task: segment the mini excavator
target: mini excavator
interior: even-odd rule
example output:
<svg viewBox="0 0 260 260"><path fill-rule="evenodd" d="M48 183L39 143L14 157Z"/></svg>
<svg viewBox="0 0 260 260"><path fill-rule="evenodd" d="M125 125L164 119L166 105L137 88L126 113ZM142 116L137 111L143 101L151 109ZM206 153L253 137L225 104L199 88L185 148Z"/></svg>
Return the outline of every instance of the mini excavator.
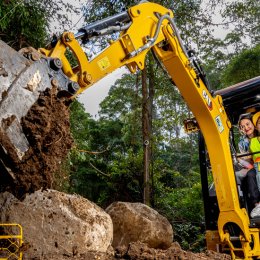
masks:
<svg viewBox="0 0 260 260"><path fill-rule="evenodd" d="M147 52L152 51L179 91L195 117L186 121L185 126L187 132L198 131L200 136L199 149L201 165L201 173L206 219L206 237L208 248L218 251L229 253L233 259L260 259L260 220L250 219L247 203L246 193L241 190L235 176L235 160L237 155L233 148L234 144L232 133L240 114L251 108L259 110L259 95L260 77L255 78L231 87L214 92L209 90L206 76L194 54L186 49L181 39L173 19L174 15L172 11L160 5L149 2L142 2L121 13L87 25L81 28L77 33L65 32L59 37L51 42L48 47L37 50L28 47L23 53L18 53L4 43L0 41L0 134L9 142L3 142L0 146L0 161L1 173L5 171L10 175L14 175L11 164L6 162L10 159L10 143L12 147L12 159L15 153L16 160L21 160L26 152L30 148L30 144L23 132L21 124L21 118L26 115L31 106L35 103L41 92L48 88L56 87L69 98L74 97L119 67L126 66L131 73L144 69ZM87 41L94 37L101 37L115 32L119 38L110 42L109 46L92 59L88 58L80 44L80 41ZM66 55L68 51L72 53L77 62L76 67L71 65ZM214 190L209 190L208 177L210 170L214 180Z"/></svg>

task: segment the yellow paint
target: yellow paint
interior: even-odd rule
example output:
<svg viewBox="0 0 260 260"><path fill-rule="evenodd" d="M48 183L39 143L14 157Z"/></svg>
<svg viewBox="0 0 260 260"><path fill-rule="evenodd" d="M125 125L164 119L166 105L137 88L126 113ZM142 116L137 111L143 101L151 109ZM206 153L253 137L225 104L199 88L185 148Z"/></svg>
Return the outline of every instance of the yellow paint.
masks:
<svg viewBox="0 0 260 260"><path fill-rule="evenodd" d="M103 58L97 62L100 69L100 70L104 71L102 70L105 70L111 66L110 62L109 61L108 57L105 57Z"/></svg>
<svg viewBox="0 0 260 260"><path fill-rule="evenodd" d="M23 233L22 226L18 224L8 223L4 223L6 224L0 224L0 228L4 231L3 234L0 234L0 260L16 259L21 260L23 255L22 251L18 250L22 247L23 241ZM10 244L7 243L10 242Z"/></svg>

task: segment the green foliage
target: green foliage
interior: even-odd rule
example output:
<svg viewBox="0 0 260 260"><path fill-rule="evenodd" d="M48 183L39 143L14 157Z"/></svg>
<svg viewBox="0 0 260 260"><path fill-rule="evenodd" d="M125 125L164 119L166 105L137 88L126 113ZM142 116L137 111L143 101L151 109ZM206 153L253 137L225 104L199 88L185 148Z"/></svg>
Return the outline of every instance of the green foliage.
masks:
<svg viewBox="0 0 260 260"><path fill-rule="evenodd" d="M257 51L253 54L254 47L258 48L258 54L260 49L255 45L259 44L259 37L260 33L259 19L260 15L259 10L259 3L255 0L241 0L239 1L220 1L221 6L220 13L221 17L219 26L228 32L223 40L218 39L219 44L215 45L210 41L206 40L203 49L204 54L203 58L206 64L207 73L214 89L222 88L255 76L259 74L259 56L257 55ZM250 72L250 68L252 68L252 72ZM251 48L251 54L249 53Z"/></svg>
<svg viewBox="0 0 260 260"><path fill-rule="evenodd" d="M241 82L260 75L260 43L253 48L246 50L243 51L237 55L233 57L233 58L230 62L226 68L223 73L223 79L222 81L224 86L229 86L236 83Z"/></svg>
<svg viewBox="0 0 260 260"><path fill-rule="evenodd" d="M110 120L103 118L97 122L90 118L84 111L83 105L78 102L74 102L71 107L71 118L72 132L76 145L75 149L70 153L71 173L70 177L71 181L71 192L75 192L82 195L103 206L107 206L110 203L116 200L137 201L142 201L142 194L140 170L143 155L134 153L132 148L126 145L123 135L123 125L121 121L116 118Z"/></svg>
<svg viewBox="0 0 260 260"><path fill-rule="evenodd" d="M54 30L64 31L66 26L67 27L71 26L71 22L68 18L68 14L71 13L78 14L78 11L72 4L66 3L62 0L44 0L40 1L34 0L4 0L0 2L0 35L1 39L17 50L24 47L32 46L36 48L45 46L46 42L49 37L48 33L54 34Z"/></svg>
<svg viewBox="0 0 260 260"><path fill-rule="evenodd" d="M2 1L0 4L0 31L1 39L6 42L15 49L19 49L23 47L32 46L36 48L42 46L47 36L46 31L47 22L44 15L44 9L37 4L33 2L25 2L21 0L17 1L12 0L10 1Z"/></svg>
<svg viewBox="0 0 260 260"><path fill-rule="evenodd" d="M235 36L235 38L240 38L240 42L246 39L252 44L259 42L260 28L259 23L260 11L259 6L259 2L255 0L243 0L239 1L233 1L225 3L225 8L222 9L222 14L223 18L225 18L227 22L232 22L232 36ZM237 44L239 41L233 37L231 43L233 47L242 47ZM248 45L248 42L243 44Z"/></svg>
<svg viewBox="0 0 260 260"><path fill-rule="evenodd" d="M84 14L85 12L86 21L91 22L101 19L105 18L110 15L114 15L124 11L125 10L131 6L132 6L138 3L140 1L132 1L128 0L124 1L115 1L105 0L101 1L97 0L93 0L93 1L87 3L83 8Z"/></svg>
<svg viewBox="0 0 260 260"><path fill-rule="evenodd" d="M196 152L197 148L197 142L192 140L192 136L190 139L186 140L184 138L180 139L175 138L172 143L172 145L164 145L164 147L160 147L157 152L158 159L156 161L156 165L160 171L160 177L164 184L170 183L168 187L174 188L191 187L194 182L199 179L199 175L193 176L191 173L199 171L198 166L198 153Z"/></svg>
<svg viewBox="0 0 260 260"><path fill-rule="evenodd" d="M141 104L141 96L140 79L138 82L139 75L124 74L121 79L118 79L113 86L111 86L108 96L101 102L100 106L101 108L100 115L102 118L113 119L123 117L136 108L140 108Z"/></svg>
<svg viewBox="0 0 260 260"><path fill-rule="evenodd" d="M186 250L201 251L204 246L203 224L204 220L203 203L201 191L201 187L199 181L199 173L190 171L188 178L183 178L181 174L176 172L172 172L172 181L179 181L181 178L182 187L170 187L170 185L166 183L160 182L155 185L156 191L155 208L171 222L174 230L174 240L180 243L181 247Z"/></svg>
<svg viewBox="0 0 260 260"><path fill-rule="evenodd" d="M110 178L107 182L108 188L102 192L103 197L98 201L102 205L106 205L106 206L115 201L119 201L140 202L142 201L142 176L141 172L142 166L142 153L135 154L132 150L133 149L129 149L123 156L118 153L115 159L109 163L108 167L110 174Z"/></svg>
<svg viewBox="0 0 260 260"><path fill-rule="evenodd" d="M225 52L225 45L224 41L219 39L214 39L212 36L207 42L207 44L204 49L203 52L202 58L204 62L204 69L206 73L212 89L219 89L221 84L221 79L220 74L222 73L223 69L227 64L228 62L228 58Z"/></svg>
<svg viewBox="0 0 260 260"><path fill-rule="evenodd" d="M174 240L176 240L181 245L182 249L187 250L189 250L195 252L201 252L204 248L205 250L205 238L203 233L203 227L194 224L189 222L185 222L187 223L174 223L172 224L174 228Z"/></svg>
<svg viewBox="0 0 260 260"><path fill-rule="evenodd" d="M169 7L173 10L176 23L181 34L181 37L186 45L189 46L191 43L196 49L200 49L203 44L207 39L210 35L210 30L209 26L211 23L212 15L210 15L210 12L205 12L202 8L201 3L202 5L202 0L191 0L185 1L181 0L173 1L161 1L162 4Z"/></svg>
<svg viewBox="0 0 260 260"><path fill-rule="evenodd" d="M74 149L70 153L70 192L75 192L83 196L88 198L93 201L97 201L100 193L103 189L105 185L101 178L93 167L95 163L96 157L95 153L93 153L92 149L93 145L96 148L92 143L97 131L97 122L92 119L89 114L85 113L83 105L77 101L74 101L70 108L71 110L70 123L71 121L71 130L73 137L75 141L75 145ZM99 145L98 148L104 148Z"/></svg>
<svg viewBox="0 0 260 260"><path fill-rule="evenodd" d="M70 115L71 131L77 146L78 146L82 149L87 149L91 140L91 136L89 130L91 129L95 129L97 123L91 118L90 114L86 113L84 108L82 104L75 100L71 105L70 107L71 113Z"/></svg>
<svg viewBox="0 0 260 260"><path fill-rule="evenodd" d="M194 184L189 187L185 187L176 189L177 188L169 188L162 183L158 185L157 189L161 189L161 191L157 191L157 196L155 200L156 204L156 208L166 216L169 220L176 221L183 221L187 222L188 221L192 222L195 218L200 224L203 220L203 207L201 189L198 177ZM194 173L197 177L200 174Z"/></svg>

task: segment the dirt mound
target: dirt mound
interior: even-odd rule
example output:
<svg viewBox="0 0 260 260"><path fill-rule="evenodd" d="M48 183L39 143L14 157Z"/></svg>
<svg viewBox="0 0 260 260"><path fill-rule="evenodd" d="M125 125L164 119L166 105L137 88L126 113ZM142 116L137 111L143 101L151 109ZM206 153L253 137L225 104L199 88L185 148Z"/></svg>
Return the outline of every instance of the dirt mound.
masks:
<svg viewBox="0 0 260 260"><path fill-rule="evenodd" d="M62 161L66 156L72 145L73 141L70 132L70 127L68 106L66 104L66 100L58 97L58 92L56 88L48 89L41 94L38 100L31 108L26 116L22 120L21 124L25 135L29 141L30 147L23 157L21 162L17 157L16 153L9 153L13 164L9 165L16 179L5 184L4 190L12 192L15 196L19 198L23 197L25 193L31 193L41 188L52 188L53 176Z"/></svg>
<svg viewBox="0 0 260 260"><path fill-rule="evenodd" d="M172 243L171 247L166 250L162 250L158 249L150 248L145 244L140 242L133 242L135 243L130 243L128 247L122 247L115 250L115 259L119 259L121 260L125 259L140 260L178 260L231 260L231 256L224 254L217 253L212 251L207 251L204 253L194 253L182 250L180 246L177 242Z"/></svg>
<svg viewBox="0 0 260 260"><path fill-rule="evenodd" d="M140 242L133 242L127 247L116 248L114 253L113 249L108 251L107 253L93 252L88 252L84 254L75 254L73 257L69 255L51 255L42 259L55 260L63 260L67 259L82 260L90 259L111 260L231 260L231 256L226 254L219 253L211 251L207 251L203 253L194 253L182 250L180 246L177 242L172 243L171 247L169 249L165 250L150 248L145 244Z"/></svg>
<svg viewBox="0 0 260 260"><path fill-rule="evenodd" d="M128 247L123 247L115 249L115 253L112 247L107 253L95 252L89 252L82 254L77 254L77 251L74 256L64 254L62 255L48 255L40 259L47 260L65 260L69 259L78 260L94 259L105 260L231 260L231 256L211 251L207 251L204 253L194 253L182 250L177 242L172 243L172 245L169 249L165 250L150 248L147 245L140 242L133 242L135 243L130 243Z"/></svg>

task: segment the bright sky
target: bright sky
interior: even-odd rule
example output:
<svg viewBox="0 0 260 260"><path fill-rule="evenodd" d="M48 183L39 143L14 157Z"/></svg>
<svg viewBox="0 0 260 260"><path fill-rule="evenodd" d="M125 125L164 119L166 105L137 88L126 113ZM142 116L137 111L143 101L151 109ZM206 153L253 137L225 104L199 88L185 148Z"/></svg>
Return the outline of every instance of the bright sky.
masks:
<svg viewBox="0 0 260 260"><path fill-rule="evenodd" d="M127 72L126 68L122 67L122 68L116 70L112 73L108 75L104 78L96 83L86 90L81 94L80 95L78 99L84 105L86 112L90 113L94 118L98 116L99 105L102 101L107 95L111 86L115 83L116 80L121 78L122 74L126 73Z"/></svg>

